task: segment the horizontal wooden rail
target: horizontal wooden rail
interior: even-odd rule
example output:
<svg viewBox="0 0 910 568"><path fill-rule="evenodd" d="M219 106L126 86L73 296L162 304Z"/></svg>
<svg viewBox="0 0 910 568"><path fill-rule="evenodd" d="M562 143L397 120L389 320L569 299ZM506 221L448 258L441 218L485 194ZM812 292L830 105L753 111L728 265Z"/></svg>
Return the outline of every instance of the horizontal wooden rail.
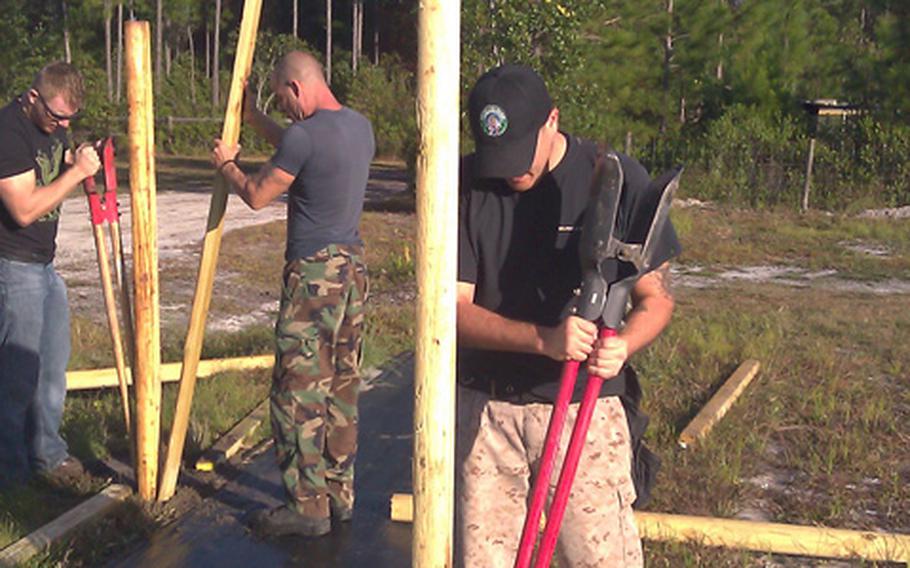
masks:
<svg viewBox="0 0 910 568"><path fill-rule="evenodd" d="M131 495L133 491L127 486L113 483L89 499L66 512L54 520L0 551L0 567L7 566L15 566L25 562L35 555L45 551L52 545L60 540L84 523L104 514Z"/></svg>
<svg viewBox="0 0 910 568"><path fill-rule="evenodd" d="M207 360L200 361L197 373L198 377L207 377L221 372L266 369L272 368L274 364L274 354ZM67 381L67 390L71 391L113 387L117 385L116 369L112 368L105 368L101 369L72 371L66 373ZM177 382L180 378L181 363L172 363L162 364L160 370L160 377L162 382ZM130 385L132 380L128 372Z"/></svg>
<svg viewBox="0 0 910 568"><path fill-rule="evenodd" d="M838 529L822 527L760 522L730 519L646 512L636 512L635 517L641 537L646 540L688 542L709 546L791 555L828 558L861 558L873 561L910 563L910 535L894 533ZM391 520L401 522L412 522L413 516L412 496L408 494L393 494L391 498Z"/></svg>

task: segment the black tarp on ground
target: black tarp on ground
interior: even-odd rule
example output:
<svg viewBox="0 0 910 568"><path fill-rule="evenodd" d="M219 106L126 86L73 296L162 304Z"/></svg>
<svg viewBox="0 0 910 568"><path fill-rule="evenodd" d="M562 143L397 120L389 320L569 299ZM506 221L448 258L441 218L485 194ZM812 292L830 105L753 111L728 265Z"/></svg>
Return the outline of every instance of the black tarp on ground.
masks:
<svg viewBox="0 0 910 568"><path fill-rule="evenodd" d="M392 492L410 492L413 419L413 359L402 357L370 383L360 399L360 436L355 478L356 503L353 521L319 540L290 537L272 540L264 540L252 534L244 525L245 516L255 508L276 506L282 502L283 491L272 448L242 467L242 473L194 510L175 523L154 534L140 549L110 564L114 567L146 567L150 568L187 567L258 567L285 566L321 567L410 567L411 525L389 521L389 502Z"/></svg>

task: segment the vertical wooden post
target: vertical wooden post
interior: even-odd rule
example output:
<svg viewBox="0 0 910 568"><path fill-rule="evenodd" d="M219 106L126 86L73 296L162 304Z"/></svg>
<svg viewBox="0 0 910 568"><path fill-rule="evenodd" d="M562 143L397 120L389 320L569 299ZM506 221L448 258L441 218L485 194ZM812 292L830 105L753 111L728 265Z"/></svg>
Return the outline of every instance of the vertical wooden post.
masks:
<svg viewBox="0 0 910 568"><path fill-rule="evenodd" d="M205 328L205 323L210 304L215 273L221 241L228 190L227 183L221 175L216 175L197 282L184 349L183 364L174 421L169 438L168 451L163 471L158 499L163 502L173 496L176 486L190 414ZM250 72L261 10L262 0L245 0L232 78L221 138L226 144L233 145L239 141L243 95L243 85Z"/></svg>
<svg viewBox="0 0 910 568"><path fill-rule="evenodd" d="M451 566L453 529L456 305L457 198L459 139L460 0L427 0L420 3L418 25L418 93L417 108L420 140L417 161L417 213L418 221L417 276L418 280L417 337L415 368L414 464L413 469L415 512L412 551L413 566L420 568Z"/></svg>
<svg viewBox="0 0 910 568"><path fill-rule="evenodd" d="M142 21L126 22L127 90L129 113L130 180L132 201L133 263L135 298L135 355L134 380L136 392L137 438L137 482L140 498L147 500L155 499L158 468L158 454L160 430L160 406L161 392L158 374L160 363L160 336L158 306L158 288L154 125L150 30L149 23Z"/></svg>
<svg viewBox="0 0 910 568"><path fill-rule="evenodd" d="M811 181L814 162L814 157L816 141L814 133L810 141L806 170L806 175L801 204L801 209L804 213L808 210L809 204L809 196L811 185Z"/></svg>

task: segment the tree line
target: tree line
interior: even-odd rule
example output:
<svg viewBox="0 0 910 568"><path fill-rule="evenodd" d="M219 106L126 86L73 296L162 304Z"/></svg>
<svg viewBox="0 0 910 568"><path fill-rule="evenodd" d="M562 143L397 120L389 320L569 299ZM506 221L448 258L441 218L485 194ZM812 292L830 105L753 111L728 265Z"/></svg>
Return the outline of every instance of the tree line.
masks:
<svg viewBox="0 0 910 568"><path fill-rule="evenodd" d="M804 100L834 99L855 105L861 112L851 118L819 120L818 195L824 206L845 207L857 202L910 203L910 168L902 165L910 145L910 2L895 0L462 0L462 94L483 70L502 61L531 63L547 78L566 128L631 152L653 169L686 162L701 195L759 205L792 204L801 186L810 122L801 104ZM214 117L221 116L243 0L3 0L5 17L0 22L0 91L9 98L24 89L39 65L50 59L70 59L84 70L90 89L85 129L115 128L123 115L122 24L129 17L152 21L157 116ZM373 119L381 152L410 160L416 147L413 111L417 2L413 0L272 0L264 3L253 78L260 104L269 107L268 70L280 54L293 47L308 48L322 58L335 89L346 103L360 109ZM191 123L163 127L157 139L165 150L189 151L217 130L211 124Z"/></svg>

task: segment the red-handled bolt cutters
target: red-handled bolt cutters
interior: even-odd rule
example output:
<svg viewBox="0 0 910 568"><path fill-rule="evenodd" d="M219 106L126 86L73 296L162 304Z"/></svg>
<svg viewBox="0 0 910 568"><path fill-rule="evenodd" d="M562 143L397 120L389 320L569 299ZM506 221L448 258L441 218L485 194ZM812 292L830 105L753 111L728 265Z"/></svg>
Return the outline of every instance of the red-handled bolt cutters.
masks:
<svg viewBox="0 0 910 568"><path fill-rule="evenodd" d="M635 196L626 224L646 228L645 234L627 234L625 242L614 236L623 188L623 173L619 158L614 152L606 152L600 156L593 180L591 198L586 213L579 249L583 274L582 288L574 307L575 315L599 323L599 338L614 337L624 315L628 298L639 277L651 269L657 240L667 221L672 197L678 185L681 168L673 171L652 182L644 194ZM557 450L575 385L580 363L575 360L564 364L559 388L550 421L515 564L515 568L526 568L530 565ZM545 568L550 565L565 510L597 399L600 395L603 379L592 374L588 379L547 518L547 522L538 550L535 568ZM611 271L608 266L618 267Z"/></svg>
<svg viewBox="0 0 910 568"><path fill-rule="evenodd" d="M104 192L103 196L96 191L96 183L93 177L86 178L83 183L88 200L107 318L109 325L126 429L130 438L132 433L131 408L128 387L127 366L110 269L110 261L106 244L103 224L108 225L120 298L121 309L128 340L132 335L132 319L128 287L124 278L126 273L116 191L117 187L113 139L109 137L99 142L104 181Z"/></svg>

